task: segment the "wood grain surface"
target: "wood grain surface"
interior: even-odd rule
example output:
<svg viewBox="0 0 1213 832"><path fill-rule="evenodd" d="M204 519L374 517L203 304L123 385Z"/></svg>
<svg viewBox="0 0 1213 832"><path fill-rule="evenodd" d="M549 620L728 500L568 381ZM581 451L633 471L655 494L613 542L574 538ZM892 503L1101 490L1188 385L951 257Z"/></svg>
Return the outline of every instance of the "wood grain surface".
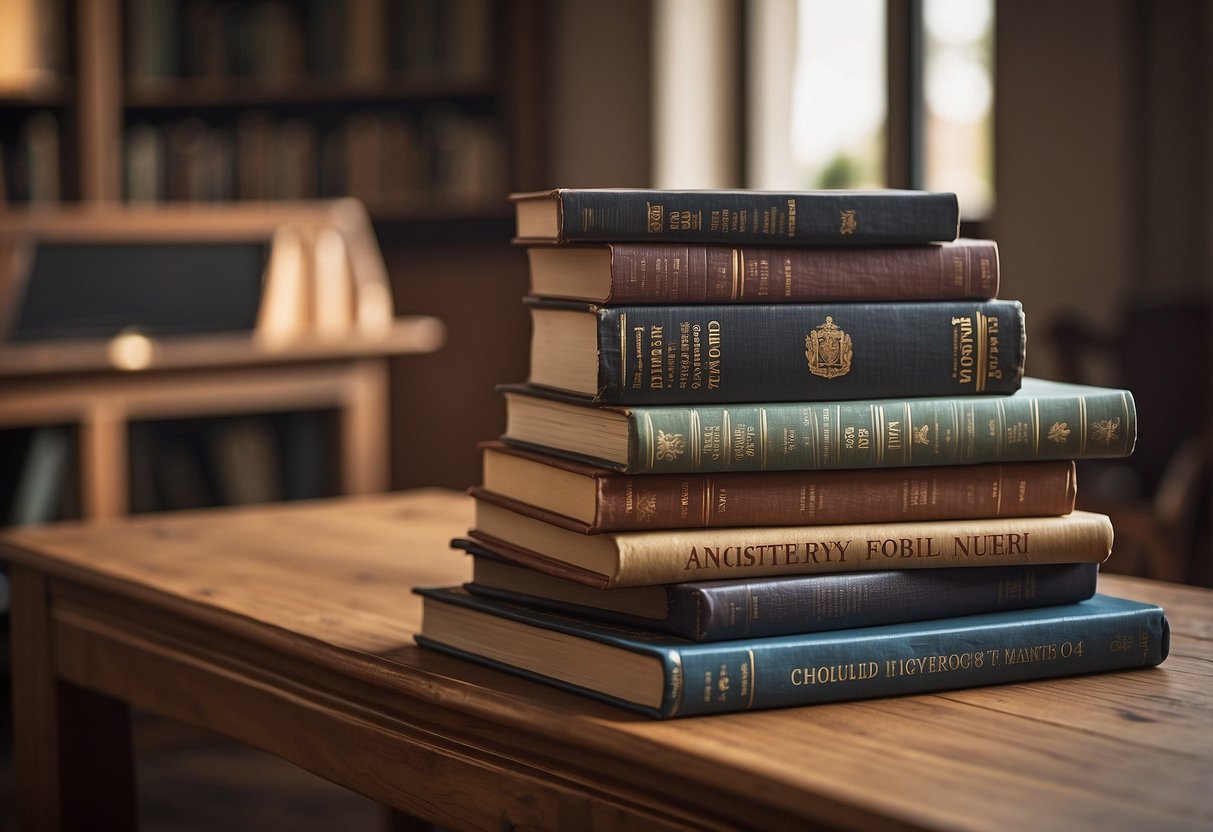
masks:
<svg viewBox="0 0 1213 832"><path fill-rule="evenodd" d="M1172 625L1171 656L1156 669L831 705L657 722L569 693L418 648L411 641L420 624L420 604L411 587L456 583L468 577L468 560L448 547L471 524L471 500L460 494L433 490L308 503L163 515L99 526L73 525L16 530L0 538L0 552L22 574L44 576L49 586L53 663L59 679L259 746L364 794L449 828L516 827L550 828L1203 829L1213 820L1213 591L1115 576L1100 577L1103 592L1162 604Z"/></svg>

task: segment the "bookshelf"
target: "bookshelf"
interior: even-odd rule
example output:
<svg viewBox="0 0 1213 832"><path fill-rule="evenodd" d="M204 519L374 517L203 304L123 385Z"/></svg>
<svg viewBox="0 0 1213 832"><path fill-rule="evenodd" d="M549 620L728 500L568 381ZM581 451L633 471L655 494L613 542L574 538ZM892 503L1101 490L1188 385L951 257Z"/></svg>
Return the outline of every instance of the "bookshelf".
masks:
<svg viewBox="0 0 1213 832"><path fill-rule="evenodd" d="M7 0L0 12L0 37L25 45L0 58L0 206L85 201L293 200L351 195L362 199L377 222L405 222L436 217L477 220L507 216L506 192L538 182L540 150L538 43L542 33L540 0L99 0Z"/></svg>
<svg viewBox="0 0 1213 832"><path fill-rule="evenodd" d="M541 0L8 0L0 9L0 38L16 24L38 48L9 73L0 54L0 211L57 205L201 205L213 199L268 200L355 195L366 205L389 268L390 285L399 309L443 318L451 347L432 357L396 354L389 362L392 487L423 484L462 486L475 475L474 442L499 431L500 412L493 385L522 371L526 320L513 312L525 277L525 259L509 247L513 219L506 192L546 187L544 93L551 6ZM496 327L498 345L490 351L476 345L488 327ZM426 437L436 413L445 421L436 443ZM502 320L491 306L510 310Z"/></svg>

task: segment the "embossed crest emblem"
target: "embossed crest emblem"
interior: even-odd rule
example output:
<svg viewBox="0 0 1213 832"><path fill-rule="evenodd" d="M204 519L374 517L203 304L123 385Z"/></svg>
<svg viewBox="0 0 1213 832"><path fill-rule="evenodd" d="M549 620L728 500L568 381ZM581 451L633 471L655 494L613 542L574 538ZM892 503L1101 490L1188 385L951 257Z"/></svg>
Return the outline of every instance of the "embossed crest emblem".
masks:
<svg viewBox="0 0 1213 832"><path fill-rule="evenodd" d="M657 517L657 496L655 491L640 491L636 501L636 510L638 518L641 523L646 523L651 522Z"/></svg>
<svg viewBox="0 0 1213 832"><path fill-rule="evenodd" d="M670 433L658 430L656 448L656 459L663 461L674 461L685 452L685 442L682 434Z"/></svg>
<svg viewBox="0 0 1213 832"><path fill-rule="evenodd" d="M925 445L929 445L929 425L923 425L913 429L913 440L914 444Z"/></svg>
<svg viewBox="0 0 1213 832"><path fill-rule="evenodd" d="M840 212L840 218L839 233L842 235L849 235L855 233L857 226L857 218L855 209L848 209Z"/></svg>
<svg viewBox="0 0 1213 832"><path fill-rule="evenodd" d="M1066 443L1071 432L1066 422L1057 422L1052 425L1048 432L1047 436L1048 440L1058 444L1062 444Z"/></svg>
<svg viewBox="0 0 1213 832"><path fill-rule="evenodd" d="M815 375L825 378L831 379L846 375L850 371L852 360L852 338L834 324L831 316L827 316L825 323L810 332L805 340L805 355L809 370Z"/></svg>
<svg viewBox="0 0 1213 832"><path fill-rule="evenodd" d="M1092 436L1095 442L1105 446L1109 446L1117 440L1120 423L1120 418L1114 419L1106 419L1093 422L1091 426Z"/></svg>

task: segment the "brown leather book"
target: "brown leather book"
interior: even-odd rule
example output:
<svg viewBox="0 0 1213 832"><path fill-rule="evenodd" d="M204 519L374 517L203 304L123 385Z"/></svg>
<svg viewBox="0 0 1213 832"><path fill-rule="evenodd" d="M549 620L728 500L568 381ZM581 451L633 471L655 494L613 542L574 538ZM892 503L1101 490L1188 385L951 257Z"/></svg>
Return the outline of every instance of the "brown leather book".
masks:
<svg viewBox="0 0 1213 832"><path fill-rule="evenodd" d="M731 472L716 474L626 474L493 441L482 444L483 484L471 490L477 497L546 519L559 516L566 526L587 533L655 529L826 524L1062 515L1073 511L1076 491L1075 464L1070 460L904 468L819 471Z"/></svg>
<svg viewBox="0 0 1213 832"><path fill-rule="evenodd" d="M595 245L528 247L532 295L616 304L755 303L897 300L992 299L1000 287L997 243L991 240L963 239L952 242L925 245L852 248L698 245L663 243L610 243Z"/></svg>

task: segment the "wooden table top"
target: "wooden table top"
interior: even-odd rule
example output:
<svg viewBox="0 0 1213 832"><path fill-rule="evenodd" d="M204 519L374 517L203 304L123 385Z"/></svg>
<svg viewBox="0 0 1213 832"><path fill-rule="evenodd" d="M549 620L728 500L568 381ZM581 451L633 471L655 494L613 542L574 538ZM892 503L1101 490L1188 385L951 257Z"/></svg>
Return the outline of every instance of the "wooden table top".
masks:
<svg viewBox="0 0 1213 832"><path fill-rule="evenodd" d="M650 778L650 787L662 799L710 807L738 817L795 818L846 828L1019 829L1213 829L1213 591L1108 575L1100 578L1100 591L1162 604L1172 625L1171 657L1156 669L877 700L656 722L592 700L419 648L411 643L420 623L420 604L411 587L457 583L468 578L468 560L448 547L471 524L471 501L461 494L436 490L315 502L148 516L102 526L75 524L13 530L0 537L0 557L117 596L205 621L208 627L326 666L359 673L385 690L450 716L452 725L483 724L529 748L538 737L546 743L545 758L594 769L605 784Z"/></svg>

